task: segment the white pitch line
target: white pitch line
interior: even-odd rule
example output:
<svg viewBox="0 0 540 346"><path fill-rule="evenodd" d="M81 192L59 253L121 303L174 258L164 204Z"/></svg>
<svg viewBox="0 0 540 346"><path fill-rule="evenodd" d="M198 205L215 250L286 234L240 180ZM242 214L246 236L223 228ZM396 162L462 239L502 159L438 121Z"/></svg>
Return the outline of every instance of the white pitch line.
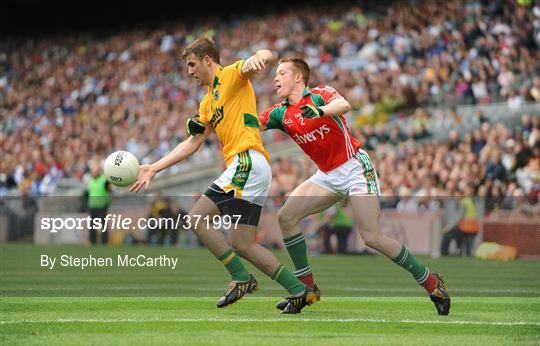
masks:
<svg viewBox="0 0 540 346"><path fill-rule="evenodd" d="M453 292L482 293L506 293L515 294L519 293L526 294L540 294L540 290L536 289L486 289L464 288L454 288L450 291ZM384 288L380 289L376 288L350 287L340 288L345 291L358 292L403 293L416 292L420 292L422 291L421 287L417 288ZM97 292L102 291L121 291L150 290L156 289L154 286L139 286L134 288L130 286L110 286L105 288L93 288L91 289ZM22 287L17 289L17 291L54 291L58 290L67 291L82 291L86 289L82 287L49 287L45 288L41 287ZM222 291L222 288L198 288L198 291L213 292ZM265 291L277 292L282 290L282 288L274 287L266 287Z"/></svg>
<svg viewBox="0 0 540 346"><path fill-rule="evenodd" d="M478 325L501 326L540 326L540 322L526 321L516 321L512 322L498 321L478 321L456 320L445 321L439 320L414 320L408 319L396 320L361 318L346 318L342 319L330 318L326 319L322 318L294 318L289 318L249 319L251 318L241 319L235 319L213 318L206 319L196 318L192 319L188 318L162 319L75 319L23 320L14 320L0 321L0 324L46 323L141 323L164 322L201 322L240 323L273 322L320 322L343 323L353 323L357 322L374 323L390 323L413 324L439 324L462 325Z"/></svg>

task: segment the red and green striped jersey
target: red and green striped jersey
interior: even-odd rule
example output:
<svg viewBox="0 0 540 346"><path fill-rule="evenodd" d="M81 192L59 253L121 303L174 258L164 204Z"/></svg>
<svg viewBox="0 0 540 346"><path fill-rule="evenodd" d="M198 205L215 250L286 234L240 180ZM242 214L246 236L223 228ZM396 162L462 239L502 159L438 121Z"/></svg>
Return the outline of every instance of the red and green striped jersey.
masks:
<svg viewBox="0 0 540 346"><path fill-rule="evenodd" d="M322 85L317 87L304 89L303 97L298 104L294 105L289 103L287 99L267 109L259 115L259 122L268 129L278 129L288 134L316 164L321 171L328 172L339 166L351 158L361 147L360 142L352 136L343 116L323 116L317 119L309 119L302 117L300 107L308 104L320 107L342 97L333 87Z"/></svg>

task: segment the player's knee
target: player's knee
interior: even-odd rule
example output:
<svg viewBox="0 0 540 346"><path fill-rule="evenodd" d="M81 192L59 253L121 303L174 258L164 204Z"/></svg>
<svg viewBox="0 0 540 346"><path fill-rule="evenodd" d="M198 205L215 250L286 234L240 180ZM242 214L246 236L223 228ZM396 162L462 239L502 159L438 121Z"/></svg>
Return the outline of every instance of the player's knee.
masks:
<svg viewBox="0 0 540 346"><path fill-rule="evenodd" d="M287 230L292 228L296 225L296 221L293 214L290 212L281 208L277 213L278 222L279 222L281 230Z"/></svg>
<svg viewBox="0 0 540 346"><path fill-rule="evenodd" d="M381 248L382 248L383 241L383 237L382 233L362 232L362 238L366 245L367 246L373 249L377 250Z"/></svg>

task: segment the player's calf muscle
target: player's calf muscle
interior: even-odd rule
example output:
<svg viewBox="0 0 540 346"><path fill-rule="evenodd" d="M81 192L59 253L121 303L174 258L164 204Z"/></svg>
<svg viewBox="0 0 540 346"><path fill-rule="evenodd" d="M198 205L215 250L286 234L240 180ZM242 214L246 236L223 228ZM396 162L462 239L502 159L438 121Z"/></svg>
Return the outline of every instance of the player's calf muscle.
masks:
<svg viewBox="0 0 540 346"><path fill-rule="evenodd" d="M231 246L234 252L241 257L244 258L249 259L253 244L249 242L236 240L232 239L231 244Z"/></svg>

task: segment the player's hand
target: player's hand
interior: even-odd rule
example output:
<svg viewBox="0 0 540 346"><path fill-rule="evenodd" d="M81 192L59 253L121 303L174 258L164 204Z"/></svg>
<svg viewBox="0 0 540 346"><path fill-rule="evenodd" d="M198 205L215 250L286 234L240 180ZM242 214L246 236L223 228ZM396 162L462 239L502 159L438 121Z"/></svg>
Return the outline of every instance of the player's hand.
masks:
<svg viewBox="0 0 540 346"><path fill-rule="evenodd" d="M324 115L324 111L320 108L310 105L305 105L299 108L304 112L301 113L302 117L310 119L314 119L319 118Z"/></svg>
<svg viewBox="0 0 540 346"><path fill-rule="evenodd" d="M199 115L195 115L191 117L186 121L186 130L187 134L191 136L195 136L199 134L203 134L205 131L205 126L199 120Z"/></svg>
<svg viewBox="0 0 540 346"><path fill-rule="evenodd" d="M144 186L146 190L148 188L156 173L156 172L151 166L151 165L146 164L140 166L138 177L135 183L131 186L129 191L137 193Z"/></svg>
<svg viewBox="0 0 540 346"><path fill-rule="evenodd" d="M257 54L255 54L246 60L244 63L248 69L248 71L259 72L265 69L266 67L265 59L261 56Z"/></svg>

